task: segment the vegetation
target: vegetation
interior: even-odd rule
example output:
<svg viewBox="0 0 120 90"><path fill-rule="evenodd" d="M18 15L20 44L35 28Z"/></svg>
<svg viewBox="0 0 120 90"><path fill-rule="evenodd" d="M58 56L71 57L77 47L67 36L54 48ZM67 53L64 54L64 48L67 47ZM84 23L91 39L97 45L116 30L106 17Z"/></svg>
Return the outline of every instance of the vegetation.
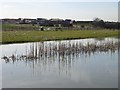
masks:
<svg viewBox="0 0 120 90"><path fill-rule="evenodd" d="M13 23L7 22L9 23L3 23L2 26L2 30L5 31L15 31L13 30L17 31L22 30L24 31L29 30L27 31L34 30L41 30L41 28L42 26L44 31L44 29L48 30L47 29L51 30L55 29L53 30L61 30L59 29L64 30L66 29L71 30L84 30L88 29L86 30L99 29L120 29L120 23L118 22L106 22L99 18L96 18L92 21L73 21L72 24L68 25L62 22L61 23L57 21L51 26L51 24L49 25L49 21L45 21L43 25L39 24L35 23L37 24L29 23ZM47 22L48 24L46 24Z"/></svg>
<svg viewBox="0 0 120 90"><path fill-rule="evenodd" d="M119 30L108 30L104 29L102 30L71 30L55 31L4 31L3 29L2 36L2 43L15 43L30 42L36 42L43 41L54 40L58 40L73 39L89 38L98 38L109 37L113 37L113 36L117 37L118 35Z"/></svg>
<svg viewBox="0 0 120 90"><path fill-rule="evenodd" d="M24 30L22 31L26 30L24 31L28 30L30 31L31 30L38 30L39 26L35 25L34 26L30 24L2 24L2 30L5 31L13 31L16 30L14 31L20 30Z"/></svg>
<svg viewBox="0 0 120 90"><path fill-rule="evenodd" d="M115 27L113 30L113 26L111 29L106 29L104 28L106 24L105 23L104 21L98 18L97 18L92 22L86 21L78 22L74 22L74 27L53 27L45 26L41 28L42 27L36 24L35 25L29 24L2 24L2 32L1 31L0 34L0 39L2 39L2 43L14 43L31 42L45 41L52 40L58 40L73 39L90 38L96 38L111 37L115 36L116 38L118 35L118 31L120 30L115 29L117 25L118 24L113 23ZM108 24L109 28L111 26L111 22L109 26ZM2 37L1 34L1 32L2 33Z"/></svg>
<svg viewBox="0 0 120 90"><path fill-rule="evenodd" d="M74 57L75 56L73 55L78 56L78 54L83 55L87 55L91 56L90 55L95 53L98 52L106 52L111 51L111 53L115 53L115 52L120 46L119 47L119 42L115 42L111 41L109 42L103 42L99 44L96 44L96 42L94 43L88 43L85 45L82 43L78 42L74 43L68 42L56 44L57 43L52 44L50 43L46 44L48 43L43 43L39 42L39 43L30 44L30 48L31 46L30 50L27 50L26 48L26 54L22 55L24 54L20 55L12 54L12 56L3 56L2 59L4 59L6 63L11 62L12 59L13 63L16 61L21 60L29 60L29 61L43 58L46 58L42 60L48 60L46 59L55 56L53 57L57 56L56 57L58 56L62 58L63 61L64 57L69 56L67 57L72 56Z"/></svg>

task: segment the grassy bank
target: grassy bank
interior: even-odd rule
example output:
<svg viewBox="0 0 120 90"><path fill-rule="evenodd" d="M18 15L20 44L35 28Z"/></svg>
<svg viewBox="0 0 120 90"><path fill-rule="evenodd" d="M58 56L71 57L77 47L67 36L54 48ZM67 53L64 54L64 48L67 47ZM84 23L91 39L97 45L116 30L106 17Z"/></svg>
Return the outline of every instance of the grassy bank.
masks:
<svg viewBox="0 0 120 90"><path fill-rule="evenodd" d="M73 39L88 38L98 38L109 37L113 37L113 36L117 37L118 35L118 30L78 30L80 31L74 30L65 30L61 31L3 31L2 34L2 43L15 43L30 42L36 42L43 41L54 40L58 40Z"/></svg>

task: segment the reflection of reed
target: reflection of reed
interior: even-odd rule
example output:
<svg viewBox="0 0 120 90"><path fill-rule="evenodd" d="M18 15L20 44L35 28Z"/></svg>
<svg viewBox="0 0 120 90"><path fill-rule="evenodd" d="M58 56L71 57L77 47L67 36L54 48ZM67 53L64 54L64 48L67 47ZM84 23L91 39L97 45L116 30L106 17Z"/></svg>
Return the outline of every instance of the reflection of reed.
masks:
<svg viewBox="0 0 120 90"><path fill-rule="evenodd" d="M87 55L91 56L90 55L95 53L96 52L106 52L111 51L113 54L119 47L118 42L109 42L105 43L97 44L97 42L95 43L91 43L93 44L87 43L88 44L84 45L83 44L78 42L74 43L67 42L65 43L48 43L41 42L39 43L33 43L28 47L26 47L31 49L29 51L27 48L25 55L20 55L19 57L13 54L12 56L5 56L1 59L4 59L6 63L10 62L11 61L15 62L17 60L22 60L27 62L25 63L32 62L33 66L34 69L35 65L33 65L39 63L41 65L39 66L44 66L48 65L50 68L50 65L52 65L56 62L58 62L58 67L60 72L65 71L64 69L66 69L66 73L68 73L69 69L74 65L75 58L79 58L79 55Z"/></svg>
<svg viewBox="0 0 120 90"><path fill-rule="evenodd" d="M66 44L67 43L51 44L52 43L46 44L42 42L43 43L34 43L30 45L30 49L28 52L26 49L26 55L22 55L18 58L27 59L37 59L54 56L56 55L61 57L64 58L64 56L74 55L73 56L76 54L76 55L79 54L89 54L97 52L106 52L111 51L113 54L119 47L118 42L112 43L114 42L110 42L99 44L95 44L97 43L91 44L87 43L87 45L82 45L81 43L77 43L71 44L70 42ZM13 60L17 59L17 57L13 54L14 55L7 57L9 56L5 56L1 59L9 60L11 58Z"/></svg>

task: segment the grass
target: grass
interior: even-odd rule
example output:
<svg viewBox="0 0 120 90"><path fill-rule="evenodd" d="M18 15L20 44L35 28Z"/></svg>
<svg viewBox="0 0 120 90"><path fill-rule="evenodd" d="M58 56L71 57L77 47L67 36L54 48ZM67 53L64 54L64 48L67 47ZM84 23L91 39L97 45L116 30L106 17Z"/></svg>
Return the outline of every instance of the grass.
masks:
<svg viewBox="0 0 120 90"><path fill-rule="evenodd" d="M33 30L38 30L38 26L36 25L32 26L34 25L28 24L2 24L2 30L5 31L15 31L24 30L22 31L26 30L30 30L28 31Z"/></svg>
<svg viewBox="0 0 120 90"><path fill-rule="evenodd" d="M75 39L90 38L96 38L111 37L117 37L118 35L118 30L78 30L80 31L76 30L64 30L62 31L3 31L2 34L2 43L6 44L9 43L16 43L31 42L47 41L52 40L60 40Z"/></svg>

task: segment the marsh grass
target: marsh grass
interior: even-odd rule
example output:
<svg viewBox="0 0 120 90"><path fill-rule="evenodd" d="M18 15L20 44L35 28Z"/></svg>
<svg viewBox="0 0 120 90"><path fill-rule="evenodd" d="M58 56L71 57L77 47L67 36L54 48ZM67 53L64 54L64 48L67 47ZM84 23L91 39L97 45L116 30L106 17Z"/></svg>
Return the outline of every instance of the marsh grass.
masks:
<svg viewBox="0 0 120 90"><path fill-rule="evenodd" d="M103 29L105 30L71 30L55 31L3 31L2 34L2 43L16 43L31 42L47 41L54 40L61 40L76 39L91 38L96 38L111 37L118 37L118 34L119 30L107 30Z"/></svg>

